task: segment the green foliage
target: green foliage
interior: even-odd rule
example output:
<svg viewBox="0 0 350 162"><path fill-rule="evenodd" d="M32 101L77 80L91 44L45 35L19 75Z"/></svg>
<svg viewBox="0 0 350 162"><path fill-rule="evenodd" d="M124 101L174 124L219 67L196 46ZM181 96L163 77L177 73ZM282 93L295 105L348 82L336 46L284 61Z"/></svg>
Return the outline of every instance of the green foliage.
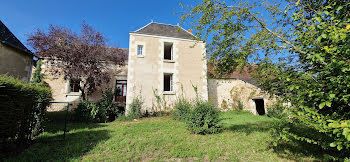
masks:
<svg viewBox="0 0 350 162"><path fill-rule="evenodd" d="M209 102L201 101L197 101L186 122L190 131L197 134L203 134L201 135L217 133L221 132L222 129L219 125L220 120L219 117L219 113L212 104L207 103Z"/></svg>
<svg viewBox="0 0 350 162"><path fill-rule="evenodd" d="M129 106L129 110L130 109L128 113L127 112L127 117L129 118L138 119L136 118L141 118L143 115L141 111L143 103L143 101L142 97L138 96L134 98L132 102Z"/></svg>
<svg viewBox="0 0 350 162"><path fill-rule="evenodd" d="M31 83L32 84L39 84L44 82L44 75L45 74L41 73L42 68L41 70L42 63L43 65L42 61L37 61L37 64L32 76Z"/></svg>
<svg viewBox="0 0 350 162"><path fill-rule="evenodd" d="M102 99L97 102L97 108L98 108L97 112L93 111L92 113L95 119L96 117L98 121L104 122L109 121L113 121L122 113L117 107L117 106L113 104L114 95L111 89L109 87L103 94Z"/></svg>
<svg viewBox="0 0 350 162"><path fill-rule="evenodd" d="M243 67L250 60L254 60L257 72L255 72L258 83L263 90L279 97L285 104L289 102L290 106L282 108L289 116L283 120L295 129L284 128L282 132L277 132L281 143L293 140L316 145L325 150L331 150L327 156L340 159L348 156L350 151L349 125L350 119L349 105L350 97L350 61L350 33L350 1L287 1L286 3L246 2L233 1L225 2L220 0L216 1L204 1L193 7L183 16L183 20L189 20L195 24L193 28L198 30L197 37L208 42L208 52L220 73L231 72L237 67ZM297 133L291 131L306 128L310 131ZM265 14L260 14L258 10L266 10ZM319 136L326 136L331 140L325 140ZM213 39L208 40L209 36Z"/></svg>
<svg viewBox="0 0 350 162"><path fill-rule="evenodd" d="M287 114L285 110L284 109L284 108L280 103L276 103L276 104L272 106L267 108L267 116L272 118L283 119L287 118Z"/></svg>
<svg viewBox="0 0 350 162"><path fill-rule="evenodd" d="M187 121L190 115L193 108L192 104L189 101L182 97L180 97L176 102L173 109L172 114L173 119L183 121Z"/></svg>
<svg viewBox="0 0 350 162"><path fill-rule="evenodd" d="M13 142L18 142L24 145L28 142L34 137L41 133L44 129L43 125L45 117L46 107L50 104L48 103L51 99L51 92L49 88L29 84L21 81L12 77L4 75L0 75L0 95L1 93L0 101L1 105L0 107L0 111L2 115L0 123L1 123L0 144L1 145L0 149L1 153L5 148L7 144L11 144Z"/></svg>
<svg viewBox="0 0 350 162"><path fill-rule="evenodd" d="M241 103L243 102L239 100L238 103L237 109L238 111L242 111L244 107L243 103Z"/></svg>
<svg viewBox="0 0 350 162"><path fill-rule="evenodd" d="M96 103L86 100L82 100L74 111L75 120L79 121L83 121L88 122L86 121L103 122L107 122L114 121L121 113L119 109L117 107L113 102L114 94L113 94L111 89L107 88L103 93L103 95L101 99Z"/></svg>
<svg viewBox="0 0 350 162"><path fill-rule="evenodd" d="M74 110L74 120L78 121L85 122L93 121L94 117L95 114L96 116L96 111L97 107L94 103L88 100L82 100ZM92 115L92 111L94 111L94 115Z"/></svg>

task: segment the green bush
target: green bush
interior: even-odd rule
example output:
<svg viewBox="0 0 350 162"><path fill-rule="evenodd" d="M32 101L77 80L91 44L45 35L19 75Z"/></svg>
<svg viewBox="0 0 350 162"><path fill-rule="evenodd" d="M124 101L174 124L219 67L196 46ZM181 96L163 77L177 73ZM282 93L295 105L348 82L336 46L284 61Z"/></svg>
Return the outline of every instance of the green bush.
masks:
<svg viewBox="0 0 350 162"><path fill-rule="evenodd" d="M208 134L218 133L222 130L220 126L219 125L220 120L219 117L219 112L215 109L214 105L207 103L209 102L201 101L197 101L196 104L190 114L186 123L187 123L189 130L194 133L203 135Z"/></svg>
<svg viewBox="0 0 350 162"><path fill-rule="evenodd" d="M96 109L98 113L94 113L95 111L92 112L92 114L97 114L93 116L95 119L102 122L113 121L122 113L113 102L114 95L111 89L109 87L103 94L103 95L102 99L97 102L97 109Z"/></svg>
<svg viewBox="0 0 350 162"><path fill-rule="evenodd" d="M183 98L179 98L176 102L173 109L172 114L173 119L183 121L187 121L189 116L192 110L192 106L193 107L191 103L187 100Z"/></svg>
<svg viewBox="0 0 350 162"><path fill-rule="evenodd" d="M85 100L78 104L77 108L75 109L74 110L74 115L76 120L78 121L82 121L87 122L87 121L100 122L108 122L113 121L122 113L118 108L113 102L114 95L111 89L108 88L103 94L102 98L96 103L90 102L92 101Z"/></svg>
<svg viewBox="0 0 350 162"><path fill-rule="evenodd" d="M92 110L96 111L97 107L93 102L87 100L83 100L78 104L77 108L74 109L74 120L84 122L94 121L92 120L94 119L92 114L91 112L94 111Z"/></svg>
<svg viewBox="0 0 350 162"><path fill-rule="evenodd" d="M284 110L283 106L282 106L278 103L272 106L267 108L267 115L268 117L280 119L285 118L287 117L287 113Z"/></svg>
<svg viewBox="0 0 350 162"><path fill-rule="evenodd" d="M141 118L143 114L142 114L141 110L143 103L143 102L142 98L138 96L139 97L134 98L132 102L129 106L130 109L127 115L127 117L135 119L140 118Z"/></svg>
<svg viewBox="0 0 350 162"><path fill-rule="evenodd" d="M1 93L0 102L0 114L2 114L0 118L0 147L0 152L6 150L7 145L13 142L18 142L22 144L26 144L27 143L43 131L43 124L45 117L46 107L48 106L51 99L51 92L49 88L30 84L23 82L22 81L6 75L0 75L0 95Z"/></svg>

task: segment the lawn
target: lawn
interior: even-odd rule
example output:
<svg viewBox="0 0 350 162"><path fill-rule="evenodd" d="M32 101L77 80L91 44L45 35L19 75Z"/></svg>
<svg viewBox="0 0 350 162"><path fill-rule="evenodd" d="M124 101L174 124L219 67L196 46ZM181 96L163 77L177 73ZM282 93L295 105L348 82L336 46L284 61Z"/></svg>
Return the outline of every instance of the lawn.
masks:
<svg viewBox="0 0 350 162"><path fill-rule="evenodd" d="M210 135L198 135L192 134L186 129L186 125L181 122L172 120L171 117L155 117L145 118L135 121L114 121L116 122L98 124L94 123L87 124L77 123L68 123L68 131L65 141L56 140L62 138L63 131L57 131L58 128L62 128L62 123L51 123L46 132L39 136L35 143L18 156L6 160L9 161L141 161L206 161L210 160L219 161L308 161L321 160L311 155L308 155L288 149L277 149L282 151L277 151L271 147L271 139L269 131L273 124L277 120L263 116L255 116L246 112L238 112L233 111L221 113L222 123L224 129L223 133Z"/></svg>

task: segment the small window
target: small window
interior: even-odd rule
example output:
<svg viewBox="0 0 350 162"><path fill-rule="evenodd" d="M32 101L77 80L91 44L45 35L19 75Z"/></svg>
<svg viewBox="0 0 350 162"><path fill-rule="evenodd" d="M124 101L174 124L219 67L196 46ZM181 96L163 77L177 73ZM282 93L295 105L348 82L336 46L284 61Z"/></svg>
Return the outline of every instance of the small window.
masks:
<svg viewBox="0 0 350 162"><path fill-rule="evenodd" d="M143 45L138 45L137 50L137 55L139 56L143 56Z"/></svg>
<svg viewBox="0 0 350 162"><path fill-rule="evenodd" d="M165 42L164 43L164 60L173 60L173 43Z"/></svg>
<svg viewBox="0 0 350 162"><path fill-rule="evenodd" d="M164 90L165 92L169 92L173 91L173 80L172 76L174 75L171 74L164 74Z"/></svg>
<svg viewBox="0 0 350 162"><path fill-rule="evenodd" d="M80 80L75 79L73 80L74 79L70 80L70 92L79 92L80 88Z"/></svg>

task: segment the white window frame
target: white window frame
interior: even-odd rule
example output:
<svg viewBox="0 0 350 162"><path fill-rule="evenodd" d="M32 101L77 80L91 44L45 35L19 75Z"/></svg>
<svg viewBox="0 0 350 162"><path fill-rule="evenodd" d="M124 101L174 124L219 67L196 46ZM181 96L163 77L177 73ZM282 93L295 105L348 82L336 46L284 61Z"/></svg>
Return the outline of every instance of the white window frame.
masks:
<svg viewBox="0 0 350 162"><path fill-rule="evenodd" d="M146 43L145 42L137 41L135 42L136 46L134 46L135 51L134 55L135 53L136 57L142 58L146 56ZM142 46L142 55L138 55L138 47L141 46Z"/></svg>
<svg viewBox="0 0 350 162"><path fill-rule="evenodd" d="M143 45L137 45L137 56L139 56L139 57L143 56ZM141 51L140 49L141 47Z"/></svg>
<svg viewBox="0 0 350 162"><path fill-rule="evenodd" d="M174 60L174 51L173 53L174 49L174 42L170 42L164 41L163 44L163 60L169 62L173 62ZM170 59L165 59L165 50L164 50L166 42L167 43L171 43L171 51L170 55L171 53Z"/></svg>
<svg viewBox="0 0 350 162"><path fill-rule="evenodd" d="M174 87L173 82L173 73L164 73L163 76L163 92L167 93L171 92L169 93L173 92L173 85ZM170 76L170 90L169 91L165 91L164 86L165 86L164 83L165 77L166 75Z"/></svg>

